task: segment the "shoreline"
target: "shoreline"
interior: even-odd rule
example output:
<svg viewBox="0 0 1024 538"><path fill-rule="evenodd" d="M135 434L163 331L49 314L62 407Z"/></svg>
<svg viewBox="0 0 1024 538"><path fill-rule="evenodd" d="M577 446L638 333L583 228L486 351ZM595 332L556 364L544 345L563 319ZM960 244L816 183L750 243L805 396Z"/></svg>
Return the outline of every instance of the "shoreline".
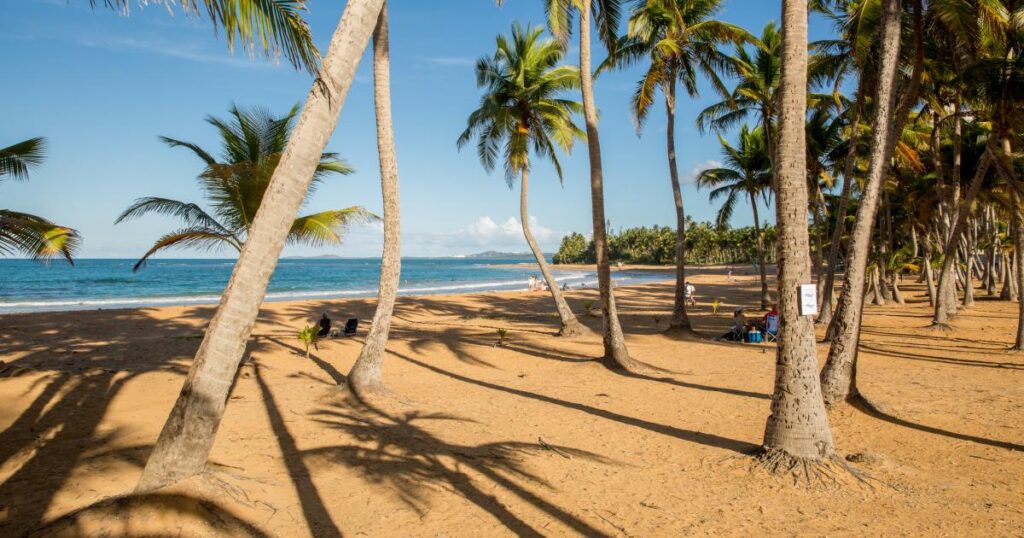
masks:
<svg viewBox="0 0 1024 538"><path fill-rule="evenodd" d="M59 303L46 303L29 301L0 304L0 319L14 316L50 313L103 312L181 308L213 307L219 304L221 295L206 294L190 298L181 296L167 297L131 297L123 298L70 300ZM465 282L444 286L399 288L398 297L417 298L421 297L446 298L487 294L518 294L527 293L527 280L520 282ZM268 292L262 304L277 304L300 303L312 301L337 301L374 299L379 291L374 289L317 291L317 290ZM589 273L585 276L571 275L561 275L565 279L573 278L581 281L569 287L570 291L596 289L596 275ZM664 279L647 277L616 285L626 287L663 282ZM566 273L579 273L589 266L580 265L576 266L559 266L554 270ZM645 267L639 266L632 269L623 269L628 275L623 278L630 279L628 273L668 272L664 270L654 271ZM495 264L493 268L510 268L521 269L536 264Z"/></svg>

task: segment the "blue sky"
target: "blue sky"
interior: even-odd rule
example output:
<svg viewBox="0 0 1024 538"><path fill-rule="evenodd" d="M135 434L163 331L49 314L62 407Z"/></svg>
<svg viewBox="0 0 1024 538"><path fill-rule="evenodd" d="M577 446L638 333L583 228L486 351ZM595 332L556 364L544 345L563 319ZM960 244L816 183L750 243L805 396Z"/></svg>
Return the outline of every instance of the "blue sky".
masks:
<svg viewBox="0 0 1024 538"><path fill-rule="evenodd" d="M154 3L133 6L129 17L89 5L87 0L24 0L7 4L0 25L0 46L5 52L5 75L0 94L5 110L0 129L0 147L37 135L49 138L48 158L27 183L5 182L0 188L3 207L38 214L79 229L85 237L82 257L138 257L158 236L176 226L172 220L154 216L114 227L112 220L138 196L161 196L202 203L194 178L201 170L200 162L186 150L167 148L156 139L159 134L184 139L217 151L217 137L203 119L207 114L224 115L230 104L265 106L280 114L305 98L311 79L282 62L276 65L242 51L231 53L205 20L185 17ZM501 170L489 175L481 167L471 146L459 153L454 143L479 98L473 75L473 60L493 50L495 34L509 31L512 21L544 23L541 0L510 0L498 9L492 0L390 1L393 100L401 186L404 254L414 256L460 255L489 249L526 251L518 224L518 193L507 189ZM639 70L603 74L596 84L606 181L606 212L614 228L671 223L675 220L665 154L663 108L655 108L640 138L636 133L627 107ZM358 172L330 180L319 189L306 211L361 205L379 213L381 207L368 56L363 62L328 150L340 153ZM565 183L561 187L549 166L537 165L531 177L531 219L544 249L554 250L564 232L590 232L590 209L586 148L581 144L564 159ZM684 180L720 157L715 135L701 136L692 122L699 110L716 99L709 90L696 100L684 99L677 113L677 149ZM758 34L766 22L779 19L780 2L761 0L726 0L720 17ZM319 249L287 247L289 255L379 256L381 231L371 226L352 230L344 246ZM345 3L334 0L311 0L307 17L318 45L325 48ZM705 194L688 185L683 189L688 211L696 221L712 219L715 211ZM812 20L811 39L824 37L832 30L819 20ZM733 225L750 225L749 207L737 208ZM605 52L595 44L595 59L600 62ZM179 250L172 255L185 258L196 254ZM575 46L566 60L577 62Z"/></svg>

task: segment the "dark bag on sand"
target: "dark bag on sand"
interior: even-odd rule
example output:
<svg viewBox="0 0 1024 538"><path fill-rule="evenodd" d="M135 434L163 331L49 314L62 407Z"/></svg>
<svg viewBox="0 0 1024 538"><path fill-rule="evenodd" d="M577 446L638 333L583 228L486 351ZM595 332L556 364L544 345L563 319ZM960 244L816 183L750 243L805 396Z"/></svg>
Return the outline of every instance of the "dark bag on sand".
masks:
<svg viewBox="0 0 1024 538"><path fill-rule="evenodd" d="M352 336L356 334L359 322L358 318L351 318L346 322L343 333L344 337Z"/></svg>

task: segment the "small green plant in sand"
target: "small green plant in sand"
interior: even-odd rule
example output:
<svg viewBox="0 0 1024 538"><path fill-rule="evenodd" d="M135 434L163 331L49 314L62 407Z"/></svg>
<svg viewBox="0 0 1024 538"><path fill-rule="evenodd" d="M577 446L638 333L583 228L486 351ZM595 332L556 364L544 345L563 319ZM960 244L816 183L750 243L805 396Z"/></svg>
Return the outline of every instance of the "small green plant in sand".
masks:
<svg viewBox="0 0 1024 538"><path fill-rule="evenodd" d="M716 298L711 301L712 312L716 315L721 303L720 299Z"/></svg>
<svg viewBox="0 0 1024 538"><path fill-rule="evenodd" d="M496 331L499 339L496 346L503 346L505 338L508 336L508 331L504 328L498 328Z"/></svg>
<svg viewBox="0 0 1024 538"><path fill-rule="evenodd" d="M319 338L319 327L315 325L307 326L298 332L298 338L303 345L304 345L306 358L310 359L310 348L315 345Z"/></svg>
<svg viewBox="0 0 1024 538"><path fill-rule="evenodd" d="M593 300L585 300L581 302L585 310L585 314L593 316L594 315L593 310L594 304L595 304Z"/></svg>

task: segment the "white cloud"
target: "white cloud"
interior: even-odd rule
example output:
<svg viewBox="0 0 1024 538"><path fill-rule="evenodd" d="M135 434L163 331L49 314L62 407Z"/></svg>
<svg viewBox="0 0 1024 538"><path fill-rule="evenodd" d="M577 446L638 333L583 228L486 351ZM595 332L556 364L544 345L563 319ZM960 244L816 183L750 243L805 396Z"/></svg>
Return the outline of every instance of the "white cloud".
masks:
<svg viewBox="0 0 1024 538"><path fill-rule="evenodd" d="M686 185L696 185L697 179L701 172L707 169L722 167L722 162L714 159L710 159L696 164L688 174L682 178L683 184Z"/></svg>
<svg viewBox="0 0 1024 538"><path fill-rule="evenodd" d="M525 247L525 241L520 221L514 217L510 217L501 224L496 223L490 216L482 216L465 230L465 234L483 244L499 242L504 243L521 243ZM529 219L530 228L538 242L545 242L556 235L554 231L541 225L536 217L531 215Z"/></svg>

